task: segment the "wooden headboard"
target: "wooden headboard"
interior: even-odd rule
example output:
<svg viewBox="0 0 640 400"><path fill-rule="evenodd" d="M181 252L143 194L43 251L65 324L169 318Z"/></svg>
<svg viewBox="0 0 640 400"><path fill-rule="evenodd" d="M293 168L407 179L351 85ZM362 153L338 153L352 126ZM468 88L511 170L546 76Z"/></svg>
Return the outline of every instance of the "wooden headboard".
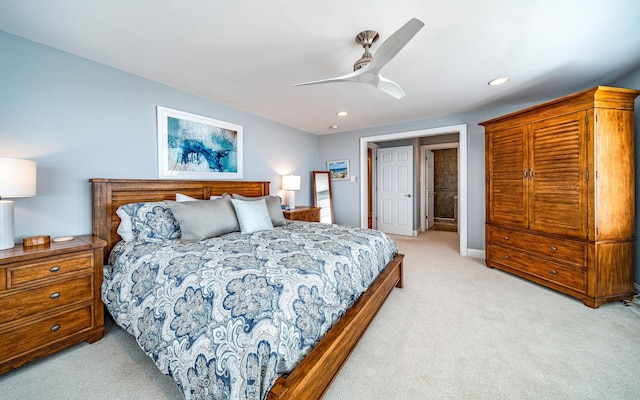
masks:
<svg viewBox="0 0 640 400"><path fill-rule="evenodd" d="M213 195L231 194L235 193L245 196L256 197L270 194L269 189L270 182L250 181L206 181L184 180L151 180L129 179L101 179L95 178L90 180L92 187L92 229L93 235L107 241L107 246L105 252L105 264L114 245L122 238L116 233L120 220L116 213L117 209L122 205L130 203L148 201L175 200L176 193L184 194L198 199L208 199Z"/></svg>

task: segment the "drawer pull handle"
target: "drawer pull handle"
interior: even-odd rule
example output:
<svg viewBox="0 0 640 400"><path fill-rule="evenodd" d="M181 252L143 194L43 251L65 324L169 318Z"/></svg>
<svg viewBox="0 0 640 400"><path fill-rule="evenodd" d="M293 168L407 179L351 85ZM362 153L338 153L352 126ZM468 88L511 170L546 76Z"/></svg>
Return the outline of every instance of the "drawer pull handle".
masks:
<svg viewBox="0 0 640 400"><path fill-rule="evenodd" d="M556 273L557 275L557 270L551 270L551 273L555 275Z"/></svg>
<svg viewBox="0 0 640 400"><path fill-rule="evenodd" d="M55 332L59 330L60 329L60 325L59 324L55 324L57 325L52 326L50 330L51 332Z"/></svg>
<svg viewBox="0 0 640 400"><path fill-rule="evenodd" d="M505 255L504 257L505 259L509 259L511 257L509 255Z"/></svg>
<svg viewBox="0 0 640 400"><path fill-rule="evenodd" d="M50 272L56 272L60 270L60 267L56 266L50 268Z"/></svg>
<svg viewBox="0 0 640 400"><path fill-rule="evenodd" d="M557 251L557 247L555 246L551 246L551 250L553 251Z"/></svg>
<svg viewBox="0 0 640 400"><path fill-rule="evenodd" d="M505 241L506 240L509 240L509 236L504 236Z"/></svg>
<svg viewBox="0 0 640 400"><path fill-rule="evenodd" d="M60 297L60 293L58 292L56 292L50 295L51 300L52 299L55 299Z"/></svg>

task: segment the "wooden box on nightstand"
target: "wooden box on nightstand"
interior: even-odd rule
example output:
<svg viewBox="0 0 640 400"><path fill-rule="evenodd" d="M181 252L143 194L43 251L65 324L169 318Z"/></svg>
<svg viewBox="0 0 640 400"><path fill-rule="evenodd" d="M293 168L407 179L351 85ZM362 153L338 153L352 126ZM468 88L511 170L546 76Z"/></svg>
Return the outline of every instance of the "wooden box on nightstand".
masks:
<svg viewBox="0 0 640 400"><path fill-rule="evenodd" d="M105 241L91 236L79 236L70 241L25 247L21 245L0 252L0 374L84 340L90 343L97 341L102 337L104 326L104 315L101 293Z"/></svg>
<svg viewBox="0 0 640 400"><path fill-rule="evenodd" d="M298 206L294 208L287 210L283 210L283 213L286 219L292 220L312 222L320 222L320 207Z"/></svg>

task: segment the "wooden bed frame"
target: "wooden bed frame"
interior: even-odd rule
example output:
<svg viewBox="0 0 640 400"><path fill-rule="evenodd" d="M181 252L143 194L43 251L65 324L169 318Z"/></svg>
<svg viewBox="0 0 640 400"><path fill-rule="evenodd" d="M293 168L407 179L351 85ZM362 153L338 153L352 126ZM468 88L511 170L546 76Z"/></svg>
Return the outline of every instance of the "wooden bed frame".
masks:
<svg viewBox="0 0 640 400"><path fill-rule="evenodd" d="M289 375L277 379L267 396L267 400L304 399L318 399L322 398L391 291L395 287L403 288L403 254L398 254L386 267L370 287ZM93 235L107 241L105 253L105 265L112 247L121 239L116 231L120 221L116 214L118 207L132 202L174 200L177 192L199 199L209 199L209 196L235 193L252 197L269 195L269 182L229 181L151 180L117 179L91 179L93 207Z"/></svg>

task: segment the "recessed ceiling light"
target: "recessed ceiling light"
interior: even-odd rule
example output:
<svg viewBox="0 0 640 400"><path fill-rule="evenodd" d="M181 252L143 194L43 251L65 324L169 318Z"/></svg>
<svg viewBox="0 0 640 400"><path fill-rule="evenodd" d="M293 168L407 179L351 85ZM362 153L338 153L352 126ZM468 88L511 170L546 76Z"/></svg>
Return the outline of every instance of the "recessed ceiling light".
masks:
<svg viewBox="0 0 640 400"><path fill-rule="evenodd" d="M501 85L509 81L509 78L507 77L500 77L502 78L497 78L492 80L488 82L488 85L493 86Z"/></svg>
<svg viewBox="0 0 640 400"><path fill-rule="evenodd" d="M335 114L338 116L347 116L348 114L348 112L346 111L339 111Z"/></svg>
<svg viewBox="0 0 640 400"><path fill-rule="evenodd" d="M331 124L330 129L337 129L340 127L337 125L332 125Z"/></svg>

